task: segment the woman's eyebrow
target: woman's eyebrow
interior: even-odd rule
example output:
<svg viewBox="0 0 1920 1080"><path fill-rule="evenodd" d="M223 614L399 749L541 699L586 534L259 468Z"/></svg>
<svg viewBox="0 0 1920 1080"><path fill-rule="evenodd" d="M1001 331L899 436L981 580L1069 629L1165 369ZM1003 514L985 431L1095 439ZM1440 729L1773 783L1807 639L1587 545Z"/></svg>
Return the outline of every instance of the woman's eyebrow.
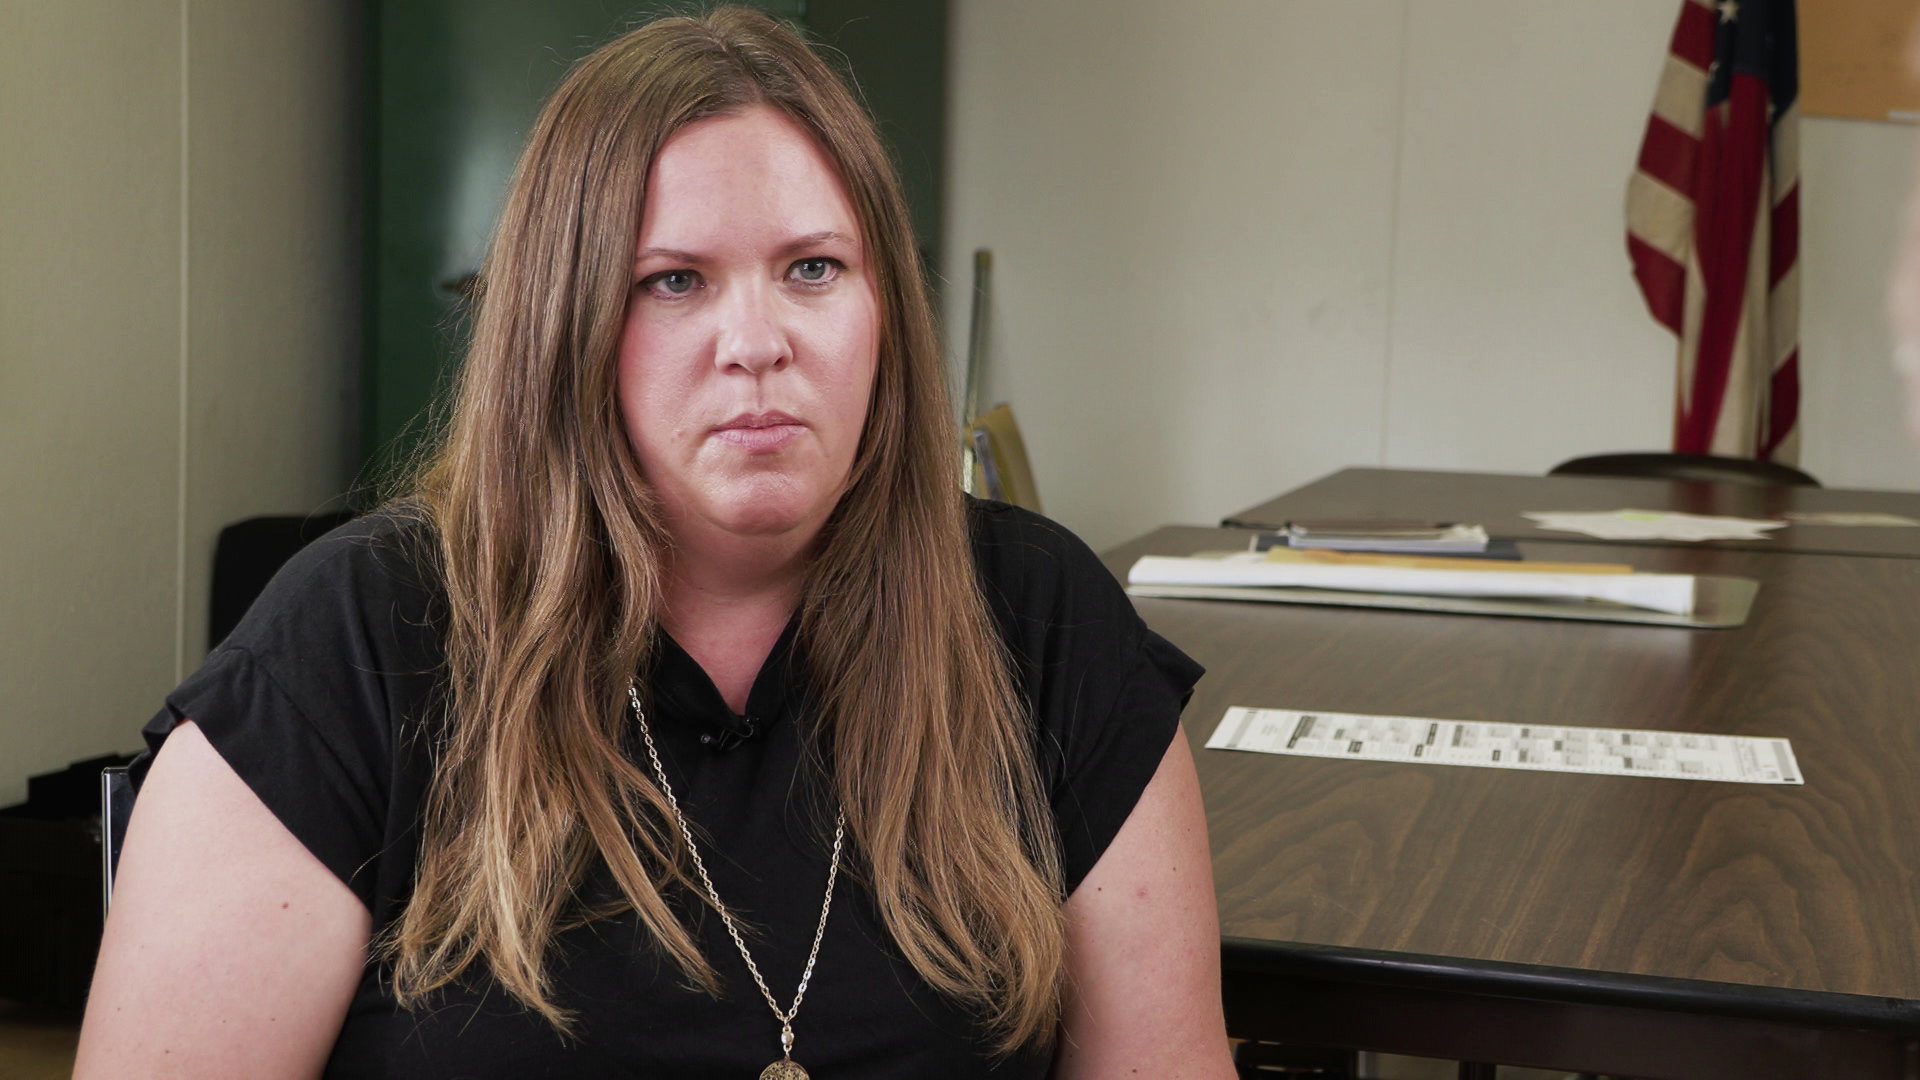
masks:
<svg viewBox="0 0 1920 1080"><path fill-rule="evenodd" d="M680 250L661 248L646 248L637 252L634 260L636 264L651 258L665 258L673 261L690 263L699 261L695 255Z"/></svg>
<svg viewBox="0 0 1920 1080"><path fill-rule="evenodd" d="M858 243L854 237L833 230L825 230L798 237L790 241L780 249L782 254L791 254L805 249L836 242L848 244L857 247Z"/></svg>
<svg viewBox="0 0 1920 1080"><path fill-rule="evenodd" d="M858 248L858 242L855 237L833 230L823 230L794 238L777 248L777 255L788 256L812 248L834 243L842 243ZM651 247L637 251L634 261L636 266L645 261L658 258L680 263L695 264L701 262L700 256L677 249Z"/></svg>

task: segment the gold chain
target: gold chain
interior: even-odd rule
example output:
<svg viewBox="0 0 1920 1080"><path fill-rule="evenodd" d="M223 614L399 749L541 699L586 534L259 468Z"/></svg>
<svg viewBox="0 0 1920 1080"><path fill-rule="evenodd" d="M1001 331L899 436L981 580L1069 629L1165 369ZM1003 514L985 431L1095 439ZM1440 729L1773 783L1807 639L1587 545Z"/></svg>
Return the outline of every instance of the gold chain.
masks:
<svg viewBox="0 0 1920 1080"><path fill-rule="evenodd" d="M646 721L645 713L638 696L636 681L629 679L629 696L653 771L669 804L692 859L699 879L764 998L782 1025L781 1041L784 1054L790 1058L794 1039L792 1022L800 1007L815 968L830 910L845 833L845 815L843 807L838 813L825 895L819 920L804 970L791 1006L783 1011L766 983L730 913L719 897L697 848L687 820L667 779Z"/></svg>

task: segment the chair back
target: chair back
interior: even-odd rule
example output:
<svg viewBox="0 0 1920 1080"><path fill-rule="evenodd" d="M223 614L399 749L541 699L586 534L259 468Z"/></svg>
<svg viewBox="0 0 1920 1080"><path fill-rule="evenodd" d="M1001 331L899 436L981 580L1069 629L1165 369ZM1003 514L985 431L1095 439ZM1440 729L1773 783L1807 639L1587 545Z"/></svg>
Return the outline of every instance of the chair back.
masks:
<svg viewBox="0 0 1920 1080"><path fill-rule="evenodd" d="M134 790L128 769L124 767L108 767L101 771L101 830L103 913L110 907L119 852L123 843L134 799Z"/></svg>
<svg viewBox="0 0 1920 1080"><path fill-rule="evenodd" d="M338 511L301 516L264 516L244 520L224 527L217 539L212 577L207 646L210 652L231 632L277 571L305 545L352 519L352 512Z"/></svg>
<svg viewBox="0 0 1920 1080"><path fill-rule="evenodd" d="M972 420L968 427L969 442L974 452L973 492L983 497L1023 507L1038 513L1042 510L1023 440L1010 405L1003 403Z"/></svg>
<svg viewBox="0 0 1920 1080"><path fill-rule="evenodd" d="M1812 475L1794 467L1770 461L1709 455L1651 452L1632 452L1584 456L1565 461L1549 470L1548 475L1583 475L1769 485L1822 486Z"/></svg>

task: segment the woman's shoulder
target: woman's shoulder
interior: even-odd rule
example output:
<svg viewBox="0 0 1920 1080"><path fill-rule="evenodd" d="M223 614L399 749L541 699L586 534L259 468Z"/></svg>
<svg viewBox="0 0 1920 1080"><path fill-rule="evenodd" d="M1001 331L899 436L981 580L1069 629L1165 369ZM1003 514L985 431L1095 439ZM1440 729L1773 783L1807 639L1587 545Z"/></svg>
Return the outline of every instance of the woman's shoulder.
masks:
<svg viewBox="0 0 1920 1080"><path fill-rule="evenodd" d="M1013 673L1032 710L1039 764L1062 846L1064 883L1069 893L1086 876L1131 812L1170 744L1186 701L1202 671L1197 664L1145 626L1115 575L1068 529L1037 514L1001 503L970 502L974 554L983 592L1006 644Z"/></svg>
<svg viewBox="0 0 1920 1080"><path fill-rule="evenodd" d="M144 731L150 749L157 752L180 721L191 719L233 770L296 837L358 895L370 911L383 918L411 875L411 841L391 830L411 827L424 773L410 755L411 735L430 720L444 665L442 596L435 582L433 532L424 513L403 504L379 509L313 540L282 566L229 635L172 694Z"/></svg>
<svg viewBox="0 0 1920 1080"><path fill-rule="evenodd" d="M269 586L270 590L300 589L351 583L370 587L429 588L438 560L437 534L427 511L413 502L392 502L355 518L318 537L294 554Z"/></svg>
<svg viewBox="0 0 1920 1080"><path fill-rule="evenodd" d="M1148 671L1175 688L1182 700L1202 670L1145 625L1118 578L1084 542L1065 527L1034 512L1005 504L969 499L973 555L982 591L1019 677L1044 721L1061 700L1052 700L1063 693L1082 706L1092 700L1083 693L1087 686L1120 686Z"/></svg>
<svg viewBox="0 0 1920 1080"><path fill-rule="evenodd" d="M443 661L444 592L439 585L436 534L424 509L396 502L351 520L304 546L279 568L226 639L208 656L209 669L228 654L239 654L286 689L330 690L347 678L370 680L436 670Z"/></svg>
<svg viewBox="0 0 1920 1080"><path fill-rule="evenodd" d="M1109 624L1111 629L1131 639L1138 620L1118 581L1088 546L1065 526L1019 506L968 498L973 558L984 590L997 615L1010 616L1019 621L1040 620L1051 625Z"/></svg>
<svg viewBox="0 0 1920 1080"><path fill-rule="evenodd" d="M437 579L438 551L434 528L425 511L406 502L386 505L337 527L299 550L275 574L227 640L232 646L253 651L328 628L365 633L370 636L412 636L412 630L438 624L442 593Z"/></svg>

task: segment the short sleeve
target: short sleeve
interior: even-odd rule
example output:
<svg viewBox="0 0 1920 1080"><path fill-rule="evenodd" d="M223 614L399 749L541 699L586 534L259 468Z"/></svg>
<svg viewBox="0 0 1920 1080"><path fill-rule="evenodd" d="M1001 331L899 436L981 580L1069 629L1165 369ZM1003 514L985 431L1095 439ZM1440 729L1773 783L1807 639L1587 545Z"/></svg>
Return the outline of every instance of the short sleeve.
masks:
<svg viewBox="0 0 1920 1080"><path fill-rule="evenodd" d="M1130 815L1174 738L1182 711L1204 669L1144 625L1118 582L1086 545L1061 526L1029 512L998 503L973 503L975 557L983 588L1033 712L1039 762L1048 793L1062 852L1064 885L1069 895L1092 869Z"/></svg>
<svg viewBox="0 0 1920 1080"><path fill-rule="evenodd" d="M1091 707L1062 732L1057 724L1042 728L1057 740L1058 772L1051 797L1062 846L1064 884L1069 895L1089 873L1127 820L1175 737L1182 711L1203 671L1199 665L1155 633L1142 627L1137 647L1112 690L1110 701L1098 701L1102 694L1089 694Z"/></svg>
<svg viewBox="0 0 1920 1080"><path fill-rule="evenodd" d="M351 523L308 546L280 571L226 641L171 694L143 733L155 752L179 721L191 718L226 762L299 841L376 913L403 888L413 859L385 859L398 841L411 842L419 790L408 736L426 719L442 664L432 604L400 527L391 517Z"/></svg>

